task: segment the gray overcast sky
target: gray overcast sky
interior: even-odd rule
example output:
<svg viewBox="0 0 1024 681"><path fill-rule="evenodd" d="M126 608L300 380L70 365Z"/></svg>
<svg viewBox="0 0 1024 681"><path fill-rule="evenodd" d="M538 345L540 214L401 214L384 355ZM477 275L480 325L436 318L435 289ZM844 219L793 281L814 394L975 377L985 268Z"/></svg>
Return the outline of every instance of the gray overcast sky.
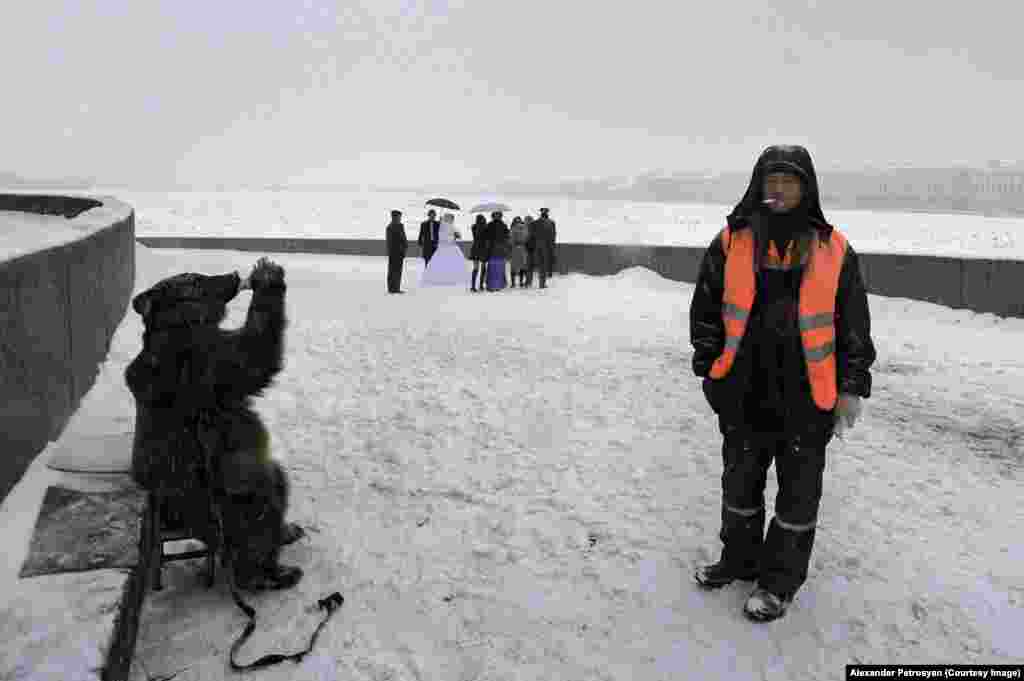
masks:
<svg viewBox="0 0 1024 681"><path fill-rule="evenodd" d="M821 168L905 161L923 165L1024 158L1024 2L1004 0L941 3L930 0L799 0L776 3L736 0L702 3L670 1L487 0L404 2L247 1L41 0L11 4L0 27L0 59L3 69L3 169L27 176L92 176L103 182L265 182L440 183L631 174L651 169L747 169L766 143L805 143Z"/></svg>

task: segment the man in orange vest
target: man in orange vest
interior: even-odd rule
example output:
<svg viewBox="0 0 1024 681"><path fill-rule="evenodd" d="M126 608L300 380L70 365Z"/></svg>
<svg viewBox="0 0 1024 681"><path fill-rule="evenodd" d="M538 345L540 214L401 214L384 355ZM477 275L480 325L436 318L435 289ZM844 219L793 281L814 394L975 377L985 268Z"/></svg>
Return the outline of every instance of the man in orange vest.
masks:
<svg viewBox="0 0 1024 681"><path fill-rule="evenodd" d="M690 310L693 373L702 378L705 397L719 418L724 466L721 539L724 546L719 562L698 568L695 578L702 587L719 588L739 579L758 582L743 609L755 621L771 621L783 615L807 576L821 497L826 447L833 436L852 426L860 414L860 399L870 397L871 379L869 368L877 356L870 335L870 311L857 257L842 233L826 222L820 204L817 179L809 153L800 146L771 146L763 152L755 166L749 187L704 255ZM767 471L774 459L779 486L774 517L765 535L765 491Z"/></svg>

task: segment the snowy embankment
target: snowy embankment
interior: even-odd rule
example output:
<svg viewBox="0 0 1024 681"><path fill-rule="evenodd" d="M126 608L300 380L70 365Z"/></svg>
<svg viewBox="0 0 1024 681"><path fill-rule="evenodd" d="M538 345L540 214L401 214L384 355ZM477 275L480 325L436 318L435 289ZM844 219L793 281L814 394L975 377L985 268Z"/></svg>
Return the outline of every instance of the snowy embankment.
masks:
<svg viewBox="0 0 1024 681"><path fill-rule="evenodd" d="M834 679L848 662L1023 662L1024 468L1024 322L872 295L873 331L880 355L863 423L830 448L819 529L809 580L786 618L768 625L749 624L739 612L749 584L705 594L691 582L696 563L717 557L720 510L720 435L691 370L687 314L693 285L668 281L640 268L609 277L557 276L550 289L481 294L415 287L423 261L407 259L404 296L386 296L383 258L281 255L289 280L287 367L257 406L271 429L274 454L286 463L293 481L293 519L310 528L309 538L285 550L284 561L303 566L307 576L294 591L256 596L258 630L241 657L299 649L317 623L308 605L336 589L347 599L306 660L259 672L260 679L517 679ZM178 672L177 681L227 678L226 650L245 622L221 585L209 592L199 583L197 563L168 565L165 591L148 595L134 667L137 680ZM131 428L133 410L121 373L140 346L141 324L131 310L113 340L109 360L69 428L95 432ZM139 288L177 271L248 271L254 254L201 251L153 251L138 247ZM249 297L243 293L226 324L241 324ZM769 508L777 486L769 480Z"/></svg>

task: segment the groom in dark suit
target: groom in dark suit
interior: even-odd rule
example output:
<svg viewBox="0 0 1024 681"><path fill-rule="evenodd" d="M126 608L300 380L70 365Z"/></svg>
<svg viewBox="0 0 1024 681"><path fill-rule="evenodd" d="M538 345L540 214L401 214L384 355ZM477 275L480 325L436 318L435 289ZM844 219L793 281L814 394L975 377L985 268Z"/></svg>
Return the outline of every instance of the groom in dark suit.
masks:
<svg viewBox="0 0 1024 681"><path fill-rule="evenodd" d="M436 211L431 208L428 212L428 219L421 223L419 235L417 242L421 249L422 255L426 264L428 264L432 256L438 247L439 241L439 222L436 218Z"/></svg>

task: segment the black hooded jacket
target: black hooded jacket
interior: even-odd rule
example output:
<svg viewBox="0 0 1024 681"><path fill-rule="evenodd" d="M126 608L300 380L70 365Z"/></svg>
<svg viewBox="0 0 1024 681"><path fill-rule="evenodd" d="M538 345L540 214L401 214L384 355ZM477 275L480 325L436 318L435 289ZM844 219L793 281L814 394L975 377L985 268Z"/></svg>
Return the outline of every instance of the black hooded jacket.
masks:
<svg viewBox="0 0 1024 681"><path fill-rule="evenodd" d="M726 258L720 234L716 236L704 254L690 309L693 372L704 379L705 394L713 409L721 415L774 420L804 417L807 409L819 411L812 401L800 337L796 307L803 268L786 271L760 270L754 304L732 370L720 380L708 378L709 369L723 350L726 336L722 313ZM830 238L832 229L821 211L816 174L808 152L803 147L769 147L758 160L745 195L726 219L732 232L752 228L759 254L768 238L782 247L808 229L816 230L823 241ZM870 311L856 253L848 243L841 271L835 309L837 380L838 392L868 397L871 391L870 367L877 356L870 335ZM764 179L769 172L786 172L800 176L804 192L799 206L783 216L772 215L762 204Z"/></svg>
<svg viewBox="0 0 1024 681"><path fill-rule="evenodd" d="M495 218L488 223L486 228L485 237L487 244L488 259L496 257L501 258L508 258L508 244L510 236L510 230L506 223L500 218Z"/></svg>

